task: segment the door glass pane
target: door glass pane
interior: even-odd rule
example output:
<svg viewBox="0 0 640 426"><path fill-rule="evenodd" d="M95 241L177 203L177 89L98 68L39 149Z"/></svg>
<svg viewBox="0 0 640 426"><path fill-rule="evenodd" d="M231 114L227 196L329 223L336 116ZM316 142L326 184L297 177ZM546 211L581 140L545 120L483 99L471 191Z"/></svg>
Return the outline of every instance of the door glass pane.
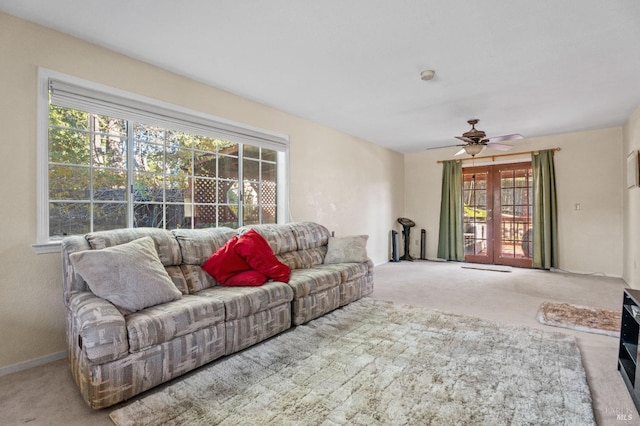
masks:
<svg viewBox="0 0 640 426"><path fill-rule="evenodd" d="M501 171L501 180L500 199L501 203L500 232L500 254L501 258L524 259L531 258L532 254L531 227L532 222L531 211L531 169L518 169L514 170Z"/></svg>
<svg viewBox="0 0 640 426"><path fill-rule="evenodd" d="M501 184L502 188L510 188L514 186L513 171L502 171L500 172L501 176Z"/></svg>
<svg viewBox="0 0 640 426"><path fill-rule="evenodd" d="M464 202L463 209L463 225L464 245L465 255L486 255L487 251L487 186L488 172L464 173L463 182L463 198Z"/></svg>

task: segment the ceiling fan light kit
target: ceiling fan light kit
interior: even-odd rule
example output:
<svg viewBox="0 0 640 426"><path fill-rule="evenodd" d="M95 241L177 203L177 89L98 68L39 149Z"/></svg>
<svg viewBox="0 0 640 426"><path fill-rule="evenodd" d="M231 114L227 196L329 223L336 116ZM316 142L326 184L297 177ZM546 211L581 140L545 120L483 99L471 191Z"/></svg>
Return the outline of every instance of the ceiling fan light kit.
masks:
<svg viewBox="0 0 640 426"><path fill-rule="evenodd" d="M485 145L477 144L471 144L464 146L463 149L468 155L474 156L478 154L483 150L484 146Z"/></svg>

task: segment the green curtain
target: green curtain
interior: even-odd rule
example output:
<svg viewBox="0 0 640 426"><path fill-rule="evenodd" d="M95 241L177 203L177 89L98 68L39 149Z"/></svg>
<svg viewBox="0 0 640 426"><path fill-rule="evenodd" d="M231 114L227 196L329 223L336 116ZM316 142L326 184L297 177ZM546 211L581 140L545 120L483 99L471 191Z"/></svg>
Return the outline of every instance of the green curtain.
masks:
<svg viewBox="0 0 640 426"><path fill-rule="evenodd" d="M554 162L554 150L544 150L532 154L533 190L533 268L550 269L557 266L558 247L557 242L557 205Z"/></svg>
<svg viewBox="0 0 640 426"><path fill-rule="evenodd" d="M452 160L443 162L442 195L440 218L438 249L438 258L452 260L460 261L464 260L464 254L462 224L463 211L462 200L462 163L459 161Z"/></svg>

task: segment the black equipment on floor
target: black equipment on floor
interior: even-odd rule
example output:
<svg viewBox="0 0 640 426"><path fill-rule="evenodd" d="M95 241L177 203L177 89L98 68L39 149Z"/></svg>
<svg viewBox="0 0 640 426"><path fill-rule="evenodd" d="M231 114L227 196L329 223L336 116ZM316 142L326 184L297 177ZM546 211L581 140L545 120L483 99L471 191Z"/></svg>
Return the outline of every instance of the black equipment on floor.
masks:
<svg viewBox="0 0 640 426"><path fill-rule="evenodd" d="M421 235L420 254L420 259L422 260L426 260L426 231L425 229L421 229Z"/></svg>
<svg viewBox="0 0 640 426"><path fill-rule="evenodd" d="M392 258L389 260L392 262L398 262L400 261L399 257L398 246L398 232L392 229L391 234L392 254Z"/></svg>
<svg viewBox="0 0 640 426"><path fill-rule="evenodd" d="M405 260L412 261L413 259L410 254L409 250L410 244L410 229L415 226L415 222L407 218L401 217L396 220L403 226L403 231L402 231L404 239L404 253L400 260Z"/></svg>

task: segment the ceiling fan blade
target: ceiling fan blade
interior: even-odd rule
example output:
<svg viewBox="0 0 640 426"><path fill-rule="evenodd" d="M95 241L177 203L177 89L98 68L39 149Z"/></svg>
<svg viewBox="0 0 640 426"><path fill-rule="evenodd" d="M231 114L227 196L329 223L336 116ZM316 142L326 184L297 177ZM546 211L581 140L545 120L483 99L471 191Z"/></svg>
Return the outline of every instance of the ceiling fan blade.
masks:
<svg viewBox="0 0 640 426"><path fill-rule="evenodd" d="M508 135L496 136L485 139L489 143L499 142L513 140L519 139L523 139L523 136L520 134L510 134Z"/></svg>
<svg viewBox="0 0 640 426"><path fill-rule="evenodd" d="M456 138L463 141L467 143L475 143L475 141L469 138L462 136L455 136L455 138Z"/></svg>
<svg viewBox="0 0 640 426"><path fill-rule="evenodd" d="M495 143L489 143L488 142L487 147L490 148L503 151L507 151L511 149L513 147L510 145Z"/></svg>
<svg viewBox="0 0 640 426"><path fill-rule="evenodd" d="M448 148L456 146L462 146L460 145L445 145L447 146L430 147L425 148L425 150L432 150L439 149Z"/></svg>

